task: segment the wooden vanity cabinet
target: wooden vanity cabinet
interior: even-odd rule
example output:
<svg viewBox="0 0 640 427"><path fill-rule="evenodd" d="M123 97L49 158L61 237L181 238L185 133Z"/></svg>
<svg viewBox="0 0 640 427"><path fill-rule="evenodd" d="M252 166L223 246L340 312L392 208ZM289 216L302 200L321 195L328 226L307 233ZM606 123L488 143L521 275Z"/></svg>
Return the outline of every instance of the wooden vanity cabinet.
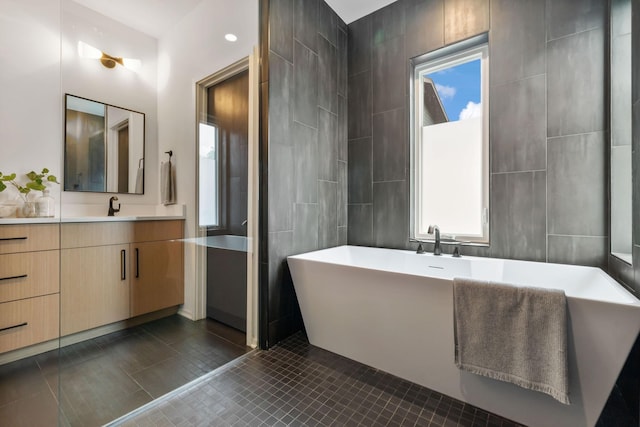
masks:
<svg viewBox="0 0 640 427"><path fill-rule="evenodd" d="M0 225L0 353L59 338L59 224L14 224L16 225Z"/></svg>
<svg viewBox="0 0 640 427"><path fill-rule="evenodd" d="M181 240L184 236L182 220L159 220L161 221L77 223L62 223L61 243L62 247L61 254L62 299L61 306L61 334L66 335L82 331L162 309L182 304L184 300L184 265L183 244Z"/></svg>

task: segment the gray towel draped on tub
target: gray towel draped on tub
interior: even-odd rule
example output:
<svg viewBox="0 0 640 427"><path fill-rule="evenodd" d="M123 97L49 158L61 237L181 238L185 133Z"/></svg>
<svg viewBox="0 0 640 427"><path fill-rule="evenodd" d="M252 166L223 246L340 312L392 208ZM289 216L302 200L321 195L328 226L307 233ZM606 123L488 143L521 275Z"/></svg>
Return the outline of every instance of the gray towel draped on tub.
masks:
<svg viewBox="0 0 640 427"><path fill-rule="evenodd" d="M545 393L565 404L569 404L569 380L568 376L566 298L563 290L524 287L465 279L454 278L454 310L455 362L458 368L491 378L512 383L521 387Z"/></svg>

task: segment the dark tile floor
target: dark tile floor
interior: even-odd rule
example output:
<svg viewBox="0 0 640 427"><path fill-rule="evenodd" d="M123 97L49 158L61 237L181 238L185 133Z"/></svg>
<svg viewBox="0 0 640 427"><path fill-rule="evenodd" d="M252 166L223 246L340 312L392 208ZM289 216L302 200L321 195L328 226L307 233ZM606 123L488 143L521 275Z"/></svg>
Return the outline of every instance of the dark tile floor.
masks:
<svg viewBox="0 0 640 427"><path fill-rule="evenodd" d="M0 425L9 427L67 426L96 426L105 424L223 365L250 350L244 346L244 334L210 320L194 322L176 315L8 364L0 366Z"/></svg>
<svg viewBox="0 0 640 427"><path fill-rule="evenodd" d="M297 333L272 350L254 352L232 362L211 374L207 378L148 409L123 420L120 425L128 427L164 426L168 427L207 426L421 426L518 426L518 424L425 388L310 345L302 333Z"/></svg>

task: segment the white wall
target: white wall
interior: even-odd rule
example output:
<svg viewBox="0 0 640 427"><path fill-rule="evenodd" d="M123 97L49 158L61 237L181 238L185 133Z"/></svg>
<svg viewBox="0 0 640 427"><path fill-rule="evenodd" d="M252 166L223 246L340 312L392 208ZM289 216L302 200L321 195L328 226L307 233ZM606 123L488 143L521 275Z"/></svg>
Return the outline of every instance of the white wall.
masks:
<svg viewBox="0 0 640 427"><path fill-rule="evenodd" d="M194 10L159 40L158 107L158 117L159 153L173 149L177 175L176 179L178 203L187 205L186 237L195 237L197 233L196 212L196 109L195 88L198 81L249 55L253 46L258 44L258 2L254 0L203 0ZM185 245L185 303L182 314L193 319L195 311L196 260L194 246ZM238 42L230 43L224 39L225 33L235 33L238 37Z"/></svg>
<svg viewBox="0 0 640 427"><path fill-rule="evenodd" d="M60 5L58 1L36 0L2 0L0 4L0 85L2 89L0 99L0 172L7 174L14 173L21 175L33 170L39 171L45 166L60 179L62 160L62 101L60 95ZM12 187L0 194L0 202L15 198L17 194ZM51 185L51 195L59 200L59 186Z"/></svg>
<svg viewBox="0 0 640 427"><path fill-rule="evenodd" d="M157 120L157 85L158 65L157 60L158 40L133 29L70 0L62 0L61 94L68 93L123 108L145 113L145 184L144 195L118 195L121 205L157 205L159 201L158 131ZM78 57L77 41L82 41L116 57L136 58L142 61L142 68L135 73L119 65L111 69L106 68L97 60ZM63 204L89 203L94 204L106 203L110 196L105 194L91 193L63 192L62 197Z"/></svg>

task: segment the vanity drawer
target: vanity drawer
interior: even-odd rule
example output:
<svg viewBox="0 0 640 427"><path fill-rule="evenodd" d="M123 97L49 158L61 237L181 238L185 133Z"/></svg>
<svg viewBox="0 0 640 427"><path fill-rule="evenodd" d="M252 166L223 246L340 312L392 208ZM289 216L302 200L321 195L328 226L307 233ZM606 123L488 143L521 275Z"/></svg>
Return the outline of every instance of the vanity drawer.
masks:
<svg viewBox="0 0 640 427"><path fill-rule="evenodd" d="M27 225L4 225L0 226L0 254L24 252L44 250L58 249L59 243L59 224L29 224Z"/></svg>
<svg viewBox="0 0 640 427"><path fill-rule="evenodd" d="M76 223L67 223L61 225L61 249L122 244L125 244L130 242L134 232L135 223L130 221L98 222Z"/></svg>
<svg viewBox="0 0 640 427"><path fill-rule="evenodd" d="M59 338L59 294L48 295L0 304L0 353L13 350L49 340Z"/></svg>
<svg viewBox="0 0 640 427"><path fill-rule="evenodd" d="M0 303L55 293L59 293L59 273L60 269L59 256L59 250L9 254L0 255Z"/></svg>
<svg viewBox="0 0 640 427"><path fill-rule="evenodd" d="M167 240L182 239L184 236L184 220L158 220L156 221L141 221L135 223L135 232L131 242L145 242Z"/></svg>

